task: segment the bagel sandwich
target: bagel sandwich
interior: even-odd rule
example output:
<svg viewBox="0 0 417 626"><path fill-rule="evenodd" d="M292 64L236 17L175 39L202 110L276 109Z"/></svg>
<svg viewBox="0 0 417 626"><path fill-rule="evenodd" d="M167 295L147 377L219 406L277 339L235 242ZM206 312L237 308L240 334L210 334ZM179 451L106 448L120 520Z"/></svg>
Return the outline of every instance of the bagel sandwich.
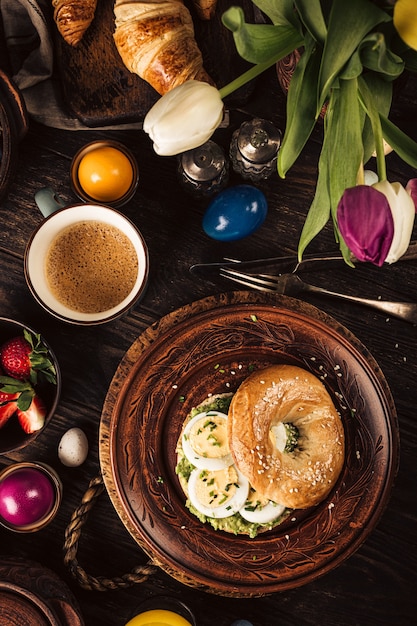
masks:
<svg viewBox="0 0 417 626"><path fill-rule="evenodd" d="M204 523L209 523L214 529L253 537L282 523L294 509L305 509L316 505L326 497L335 486L344 463L344 431L342 421L325 386L315 375L297 366L280 364L257 370L241 383L235 393L227 393L210 396L192 410L185 420L177 445L177 459L176 472L185 495L187 508Z"/></svg>
<svg viewBox="0 0 417 626"><path fill-rule="evenodd" d="M227 393L210 396L191 411L187 417L177 444L177 460L176 471L181 486L186 496L186 506L202 523L208 523L216 530L220 530L237 535L242 534L253 538L260 532L270 530L282 522L291 513L290 509L266 499L254 490L248 480L234 465L227 439L227 416L233 393Z"/></svg>

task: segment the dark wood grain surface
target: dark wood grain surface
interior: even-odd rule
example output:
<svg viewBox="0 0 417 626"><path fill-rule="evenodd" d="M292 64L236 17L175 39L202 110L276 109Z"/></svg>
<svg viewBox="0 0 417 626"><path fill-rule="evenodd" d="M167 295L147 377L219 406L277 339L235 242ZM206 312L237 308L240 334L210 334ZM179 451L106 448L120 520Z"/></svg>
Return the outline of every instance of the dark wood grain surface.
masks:
<svg viewBox="0 0 417 626"><path fill-rule="evenodd" d="M414 622L417 609L416 581L417 561L417 422L416 418L417 328L358 305L306 296L307 301L325 311L355 334L377 361L391 389L397 409L401 441L400 465L391 498L375 529L354 555L328 574L300 588L253 599L220 597L186 586L159 569L144 582L124 590L92 591L80 588L63 563L64 532L91 479L99 475L99 429L102 407L110 384L123 355L141 333L160 318L193 301L233 289L232 285L214 275L203 279L190 274L189 266L204 260L218 260L225 256L252 258L296 251L299 234L314 192L321 133L317 128L298 162L283 181L275 175L261 186L267 197L270 209L265 223L252 237L230 244L218 243L205 236L200 223L207 203L186 194L178 185L175 158L156 157L149 140L141 131L59 131L31 123L28 135L20 142L18 171L0 208L0 314L26 322L43 333L53 347L62 368L63 386L61 400L52 422L34 445L0 459L1 466L20 460L45 461L58 470L64 485L63 503L57 517L46 529L32 535L19 535L0 528L0 554L29 558L51 569L65 581L79 602L87 626L123 626L143 598L168 593L186 601L195 613L198 626L229 626L235 619L247 619L256 626L374 625L393 624L407 626ZM71 326L51 318L35 303L27 288L23 273L23 251L32 231L42 220L33 198L38 188L50 185L69 203L76 201L70 186L69 170L72 157L88 141L105 137L123 141L134 153L139 163L140 181L136 195L122 211L138 225L148 243L151 262L150 283L144 298L128 315L107 325L87 328ZM149 560L129 534L105 491L96 502L82 531L78 551L79 564L92 576L116 578ZM326 266L307 275L311 282L348 293L376 298L416 300L416 262L400 263L380 269L363 265L353 270L345 266ZM279 89L273 69L260 79L247 106L247 114L267 117L282 128L285 120L285 101ZM79 469L62 467L57 456L57 445L65 430L76 425L86 432L90 446L88 459ZM396 104L395 119L416 138L415 113L417 105L416 83L411 81ZM392 154L388 159L389 178L403 183L417 174ZM234 111L229 128L219 130L213 138L227 148L232 132L247 115ZM332 230L328 227L311 246L311 250L334 250ZM239 176L232 174L230 184L242 182Z"/></svg>

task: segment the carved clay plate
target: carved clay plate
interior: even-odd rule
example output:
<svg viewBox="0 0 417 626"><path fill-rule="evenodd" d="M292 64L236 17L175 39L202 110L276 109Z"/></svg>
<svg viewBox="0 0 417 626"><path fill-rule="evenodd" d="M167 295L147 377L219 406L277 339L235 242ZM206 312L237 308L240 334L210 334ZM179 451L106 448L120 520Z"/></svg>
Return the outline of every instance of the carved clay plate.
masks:
<svg viewBox="0 0 417 626"><path fill-rule="evenodd" d="M0 625L5 626L55 626L84 626L84 622L75 598L65 583L52 571L38 563L15 557L2 555L0 566Z"/></svg>
<svg viewBox="0 0 417 626"><path fill-rule="evenodd" d="M105 485L121 520L142 549L165 571L181 582L220 595L239 597L259 596L300 586L332 570L353 553L367 537L381 516L389 497L398 462L398 428L395 408L387 383L376 362L366 349L347 329L313 306L288 297L244 292L235 292L201 300L164 317L141 335L126 353L111 383L103 409L100 431L100 459ZM254 367L259 368L273 363L292 363L303 367L322 379L343 419L346 442L346 462L338 482L330 496L315 508L296 512L280 526L253 539L217 531L193 517L184 506L184 497L175 472L175 447L184 420L190 409L212 393L234 391Z"/></svg>

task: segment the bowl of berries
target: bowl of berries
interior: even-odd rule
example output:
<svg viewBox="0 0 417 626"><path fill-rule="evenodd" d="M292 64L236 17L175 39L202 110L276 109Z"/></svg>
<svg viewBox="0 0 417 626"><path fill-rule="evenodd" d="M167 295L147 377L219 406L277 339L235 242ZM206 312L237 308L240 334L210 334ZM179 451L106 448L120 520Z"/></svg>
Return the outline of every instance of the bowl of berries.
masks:
<svg viewBox="0 0 417 626"><path fill-rule="evenodd" d="M61 392L61 374L57 360L50 346L41 335L23 323L0 316L0 455L21 449L33 441L45 428L55 412Z"/></svg>

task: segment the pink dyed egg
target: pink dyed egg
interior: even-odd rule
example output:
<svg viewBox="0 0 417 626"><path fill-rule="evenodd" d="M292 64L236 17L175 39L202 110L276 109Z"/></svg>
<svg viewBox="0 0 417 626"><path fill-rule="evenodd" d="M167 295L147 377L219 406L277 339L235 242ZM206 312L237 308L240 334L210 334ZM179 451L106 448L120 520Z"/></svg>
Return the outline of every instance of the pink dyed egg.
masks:
<svg viewBox="0 0 417 626"><path fill-rule="evenodd" d="M48 477L41 469L24 467L6 475L0 482L0 516L6 523L18 527L30 525L40 521L45 518L54 506L55 498L55 490Z"/></svg>

